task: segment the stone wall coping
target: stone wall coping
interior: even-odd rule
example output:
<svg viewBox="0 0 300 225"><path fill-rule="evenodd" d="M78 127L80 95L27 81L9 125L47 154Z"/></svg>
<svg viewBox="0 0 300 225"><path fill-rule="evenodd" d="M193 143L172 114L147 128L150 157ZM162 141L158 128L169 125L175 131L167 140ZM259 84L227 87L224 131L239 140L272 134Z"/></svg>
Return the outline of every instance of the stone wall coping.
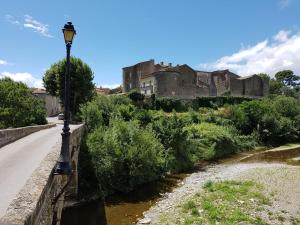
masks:
<svg viewBox="0 0 300 225"><path fill-rule="evenodd" d="M63 176L53 176L55 166L60 154L61 146L61 139L51 150L48 154L35 170L31 176L23 187L11 203L8 208L5 215L0 219L0 225L32 225L38 219L43 203L50 193L53 183L60 183L56 180L61 178ZM70 138L74 135L81 135L85 128L83 124L79 125L74 125L70 126L70 130L71 134ZM69 148L72 149L72 146Z"/></svg>
<svg viewBox="0 0 300 225"><path fill-rule="evenodd" d="M15 128L1 129L0 130L0 147L2 147L17 140L35 132L45 129L51 128L57 125L55 124L48 124L44 125L38 125Z"/></svg>
<svg viewBox="0 0 300 225"><path fill-rule="evenodd" d="M50 127L48 126L53 127L57 125L53 123L48 123L50 124L41 125L37 125L27 126L14 128L0 129L0 132L5 131L10 131L23 129L27 129L41 127Z"/></svg>

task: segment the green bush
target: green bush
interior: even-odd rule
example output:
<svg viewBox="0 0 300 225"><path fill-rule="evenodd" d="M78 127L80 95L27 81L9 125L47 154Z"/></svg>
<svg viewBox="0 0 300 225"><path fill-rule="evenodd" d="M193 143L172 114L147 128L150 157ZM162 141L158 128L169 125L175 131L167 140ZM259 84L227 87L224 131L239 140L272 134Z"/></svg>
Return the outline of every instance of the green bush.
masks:
<svg viewBox="0 0 300 225"><path fill-rule="evenodd" d="M108 194L117 191L127 192L133 190L137 185L157 179L162 175L164 163L163 147L152 131L148 129L140 129L137 121L124 122L120 120L116 120L111 122L110 126L106 129L102 127L95 129L89 136L87 142L91 156L96 176L105 194Z"/></svg>
<svg viewBox="0 0 300 225"><path fill-rule="evenodd" d="M144 104L144 98L146 97L137 90L133 90L131 91L130 91L128 95L129 99L131 99L133 103L137 106L142 107Z"/></svg>
<svg viewBox="0 0 300 225"><path fill-rule="evenodd" d="M194 100L192 101L192 105L194 109L199 109L197 108L204 107L215 108L224 106L226 104L232 105L236 104L240 104L245 101L249 101L253 100L251 98L243 97L225 96L216 96L214 97L198 97Z"/></svg>
<svg viewBox="0 0 300 225"><path fill-rule="evenodd" d="M114 105L111 98L106 96L97 96L94 100L85 104L81 105L80 110L80 114L83 121L87 127L90 131L100 126L108 126L109 124L110 118L112 113L114 109Z"/></svg>
<svg viewBox="0 0 300 225"><path fill-rule="evenodd" d="M273 99L273 103L276 111L282 116L293 119L297 116L300 115L300 101L292 97L281 96L277 96L277 97Z"/></svg>
<svg viewBox="0 0 300 225"><path fill-rule="evenodd" d="M230 112L229 118L233 121L233 123L241 133L247 135L257 132L260 140L263 144L272 145L278 145L290 142L296 141L299 137L299 127L295 121L297 117L300 113L300 102L292 97L278 96L270 99L256 100L247 102L243 102L242 104L235 106L229 106L228 108Z"/></svg>
<svg viewBox="0 0 300 225"><path fill-rule="evenodd" d="M186 110L185 104L182 101L182 100L170 97L160 97L155 99L155 108L153 109L160 110L160 109L166 112L171 112L174 110L177 112L187 111Z"/></svg>
<svg viewBox="0 0 300 225"><path fill-rule="evenodd" d="M37 98L32 95L30 90L25 84L20 82L16 82L8 78L0 79L0 129L3 129L11 127L20 127L32 125L41 125L47 123L46 116L46 109L43 101Z"/></svg>
<svg viewBox="0 0 300 225"><path fill-rule="evenodd" d="M185 170L191 168L194 164L187 139L187 132L183 129L186 125L183 120L179 118L174 112L172 115L159 114L153 117L152 123L150 125L151 129L153 129L157 136L161 141L165 149L166 161L166 170L175 171L180 171Z"/></svg>
<svg viewBox="0 0 300 225"><path fill-rule="evenodd" d="M140 124L142 127L146 127L150 122L151 124L153 114L157 114L157 112L156 111L152 112L150 110L140 109L136 109L134 113L133 112L134 118L134 119L138 120Z"/></svg>
<svg viewBox="0 0 300 225"><path fill-rule="evenodd" d="M229 128L210 123L203 123L199 124L194 124L189 126L185 128L188 134L188 138L191 143L191 145L194 149L193 152L196 157L200 159L213 159L220 158L229 154L237 152L240 150L240 146L238 146L236 139L232 133L232 130Z"/></svg>

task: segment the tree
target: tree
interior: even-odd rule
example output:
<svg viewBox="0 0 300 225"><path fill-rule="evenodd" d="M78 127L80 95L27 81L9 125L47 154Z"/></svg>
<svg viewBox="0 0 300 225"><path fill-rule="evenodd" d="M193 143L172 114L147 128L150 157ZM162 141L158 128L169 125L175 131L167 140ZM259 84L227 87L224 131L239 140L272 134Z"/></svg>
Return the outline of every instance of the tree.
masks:
<svg viewBox="0 0 300 225"><path fill-rule="evenodd" d="M275 79L271 79L269 83L269 93L271 94L278 95L282 94L284 85L283 84L282 82L278 81Z"/></svg>
<svg viewBox="0 0 300 225"><path fill-rule="evenodd" d="M93 81L94 76L92 71L90 67L79 58L71 57L70 62L70 76L71 82L70 105L70 111L75 117L79 111L80 104L84 103L91 100L95 94L94 89L95 87ZM64 84L66 64L66 60L63 59L52 65L45 73L43 79L44 85L46 89L51 95L59 97L62 104L64 107Z"/></svg>
<svg viewBox="0 0 300 225"><path fill-rule="evenodd" d="M20 127L32 125L39 125L47 123L46 118L46 111L44 103L39 99L35 98L32 94L29 88L23 83L14 81L9 78L0 79L0 129L12 127Z"/></svg>
<svg viewBox="0 0 300 225"><path fill-rule="evenodd" d="M292 87L296 86L300 84L300 76L295 75L293 71L289 70L282 70L284 71L277 72L275 75L276 80L282 83L283 85Z"/></svg>

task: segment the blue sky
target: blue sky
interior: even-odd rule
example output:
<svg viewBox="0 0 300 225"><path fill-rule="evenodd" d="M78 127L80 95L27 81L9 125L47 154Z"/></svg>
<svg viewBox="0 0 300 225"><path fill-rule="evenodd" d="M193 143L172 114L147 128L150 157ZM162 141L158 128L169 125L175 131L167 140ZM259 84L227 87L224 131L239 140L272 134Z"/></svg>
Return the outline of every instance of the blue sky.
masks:
<svg viewBox="0 0 300 225"><path fill-rule="evenodd" d="M300 73L300 1L296 0L168 0L104 0L68 1L54 0L48 1L32 0L22 1L11 0L1 2L0 15L0 77L8 76L16 80L21 80L32 86L41 86L41 79L45 71L53 63L65 57L65 48L61 29L66 21L72 21L78 33L72 47L72 55L80 58L88 64L94 72L95 77L94 81L97 85L110 86L121 84L122 74L122 67L131 65L143 60L154 59L158 62L162 61L177 64L187 64L196 69L203 70L229 69L241 75L246 75L262 72L266 72L272 75L277 71L283 69L293 69L296 73Z"/></svg>

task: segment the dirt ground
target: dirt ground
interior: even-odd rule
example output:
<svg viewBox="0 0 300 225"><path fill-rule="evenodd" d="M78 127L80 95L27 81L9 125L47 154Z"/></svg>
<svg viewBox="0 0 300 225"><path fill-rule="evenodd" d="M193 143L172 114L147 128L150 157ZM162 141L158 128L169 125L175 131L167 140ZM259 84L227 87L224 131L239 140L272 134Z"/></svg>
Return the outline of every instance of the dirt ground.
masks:
<svg viewBox="0 0 300 225"><path fill-rule="evenodd" d="M270 196L271 200L271 205L267 207L266 211L261 212L259 216L263 218L267 222L271 224L300 224L300 166L288 166L284 165L280 167L260 168L253 169L244 172L238 176L238 179L245 180L252 180L263 185L264 189L266 195Z"/></svg>

